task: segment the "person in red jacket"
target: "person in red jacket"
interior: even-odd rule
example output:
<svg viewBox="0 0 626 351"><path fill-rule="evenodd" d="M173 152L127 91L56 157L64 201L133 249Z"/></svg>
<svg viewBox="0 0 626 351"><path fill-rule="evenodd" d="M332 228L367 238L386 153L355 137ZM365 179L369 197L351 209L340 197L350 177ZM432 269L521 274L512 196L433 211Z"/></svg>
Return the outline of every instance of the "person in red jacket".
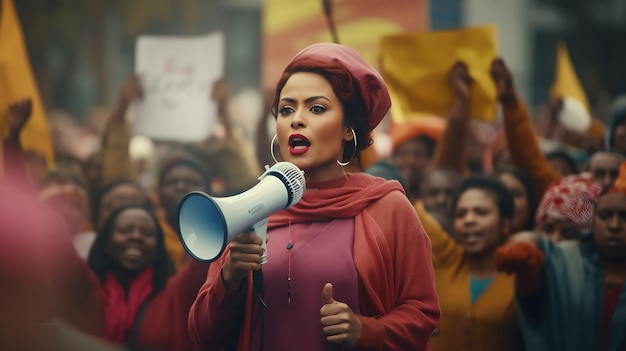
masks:
<svg viewBox="0 0 626 351"><path fill-rule="evenodd" d="M186 324L189 309L206 275L208 265L191 259L187 260L186 265L176 274L168 278L171 264L165 251L164 236L158 221L148 208L138 205L129 205L115 210L104 223L92 247L88 260L89 267L99 279L102 295L104 311L104 338L115 343L137 347L142 350L186 351L192 348Z"/></svg>
<svg viewBox="0 0 626 351"><path fill-rule="evenodd" d="M267 263L262 266L264 288L254 289L253 271L260 271L263 251L261 237L242 233L233 239L223 255L211 265L207 279L190 311L189 328L197 350L333 350L341 348L360 350L428 350L429 338L438 323L440 311L435 289L430 243L416 213L399 183L361 173L349 173L343 168L372 142L370 133L387 113L391 103L386 86L379 73L353 50L340 44L322 43L309 46L296 55L286 68L277 86L273 110L277 120L276 138L282 158L303 170L307 185L303 197L295 206L270 215L267 248Z"/></svg>

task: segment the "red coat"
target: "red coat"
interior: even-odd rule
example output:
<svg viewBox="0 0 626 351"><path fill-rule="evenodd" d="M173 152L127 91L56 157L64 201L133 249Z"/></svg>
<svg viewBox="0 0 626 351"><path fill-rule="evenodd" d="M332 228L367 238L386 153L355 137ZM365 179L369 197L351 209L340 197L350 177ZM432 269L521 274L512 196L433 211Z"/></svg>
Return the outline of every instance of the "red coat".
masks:
<svg viewBox="0 0 626 351"><path fill-rule="evenodd" d="M187 351L193 349L187 326L188 312L206 276L209 265L189 258L181 270L169 278L164 288L148 301L142 315L136 317L135 324L139 326L133 345L138 346L142 349L153 351ZM94 301L93 306L99 306L89 311L82 311L87 316L91 316L90 323L104 325L104 318L106 314L104 310L105 302L102 286L98 280L98 294L92 294L90 300ZM103 337L104 333L104 327L101 332L95 335ZM86 273L91 274L91 270ZM130 342L126 339L125 343Z"/></svg>
<svg viewBox="0 0 626 351"><path fill-rule="evenodd" d="M137 338L137 344L145 349L153 351L184 351L193 350L187 326L188 312L206 276L209 265L195 261L189 257L183 268L168 280L164 289L151 300L145 310Z"/></svg>
<svg viewBox="0 0 626 351"><path fill-rule="evenodd" d="M416 214L398 182L390 182L364 174L348 174L345 178L326 183L326 188L314 191L306 191L302 200L295 206L270 216L270 228L303 221L320 221L336 218L355 218L355 228L353 255L358 276L360 309L361 315L356 315L362 323L362 335L356 346L355 350L427 350L430 336L438 322L440 313L435 287L430 243ZM222 283L220 271L229 253L225 253L211 268L207 279L190 311L189 320L190 333L197 349L206 350L221 350L226 343L234 323L236 306L221 303L227 292ZM244 322L239 336L238 350L250 350L250 337L252 289L247 289L247 300ZM249 277L247 287L253 286Z"/></svg>

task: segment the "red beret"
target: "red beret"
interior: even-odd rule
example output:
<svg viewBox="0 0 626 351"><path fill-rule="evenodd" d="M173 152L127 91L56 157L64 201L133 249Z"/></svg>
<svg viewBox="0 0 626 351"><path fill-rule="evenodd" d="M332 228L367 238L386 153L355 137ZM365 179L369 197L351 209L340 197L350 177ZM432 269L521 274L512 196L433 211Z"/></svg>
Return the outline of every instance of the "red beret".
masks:
<svg viewBox="0 0 626 351"><path fill-rule="evenodd" d="M348 71L357 82L360 93L364 100L368 118L369 131L373 130L384 117L391 107L391 99L386 85L381 75L354 50L343 45L332 43L317 43L309 46L297 53L292 60L289 66L301 59L311 59L326 63L334 64Z"/></svg>

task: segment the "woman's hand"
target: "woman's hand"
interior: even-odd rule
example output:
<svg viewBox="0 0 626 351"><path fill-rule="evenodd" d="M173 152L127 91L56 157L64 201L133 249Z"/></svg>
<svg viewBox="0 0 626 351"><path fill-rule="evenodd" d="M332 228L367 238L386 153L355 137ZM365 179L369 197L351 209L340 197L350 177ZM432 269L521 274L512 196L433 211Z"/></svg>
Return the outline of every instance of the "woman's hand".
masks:
<svg viewBox="0 0 626 351"><path fill-rule="evenodd" d="M115 123L120 123L124 121L125 113L130 104L134 101L137 101L143 99L144 92L139 75L132 75L124 81L121 87L116 105L110 118L110 122Z"/></svg>
<svg viewBox="0 0 626 351"><path fill-rule="evenodd" d="M332 284L328 283L323 288L321 297L324 304L320 310L321 318L321 323L323 327L323 331L326 336L327 341L332 343L341 345L345 348L352 348L361 337L362 327L360 320L356 316L348 305L334 300L332 290Z"/></svg>
<svg viewBox="0 0 626 351"><path fill-rule="evenodd" d="M529 272L534 275L538 274L543 263L543 253L538 249L537 245L538 239L536 233L529 231L525 231L514 234L510 237L504 245L500 246L496 252L494 260L495 260L496 268L500 271L509 274L516 274L522 272Z"/></svg>
<svg viewBox="0 0 626 351"><path fill-rule="evenodd" d="M226 288L230 291L238 291L244 278L247 276L248 272L259 270L261 267L262 256L263 252L262 245L262 237L250 232L246 232L238 235L229 243L230 252L222 271L222 278Z"/></svg>
<svg viewBox="0 0 626 351"><path fill-rule="evenodd" d="M472 80L467 65L461 61L457 61L453 67L449 77L451 86L452 86L455 96L457 99L466 104L469 102L470 96L470 87Z"/></svg>
<svg viewBox="0 0 626 351"><path fill-rule="evenodd" d="M499 58L495 58L492 62L490 73L496 87L498 101L502 104L510 104L515 102L517 98L513 82L512 75L510 71L506 65L503 59Z"/></svg>

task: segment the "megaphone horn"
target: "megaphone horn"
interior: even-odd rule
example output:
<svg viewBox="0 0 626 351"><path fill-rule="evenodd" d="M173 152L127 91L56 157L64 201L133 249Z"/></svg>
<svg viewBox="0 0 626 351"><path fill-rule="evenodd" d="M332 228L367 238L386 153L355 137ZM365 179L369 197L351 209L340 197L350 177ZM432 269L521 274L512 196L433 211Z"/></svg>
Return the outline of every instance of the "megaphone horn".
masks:
<svg viewBox="0 0 626 351"><path fill-rule="evenodd" d="M303 171L290 162L279 162L270 168L266 166L266 170L259 178L259 183L250 189L240 194L228 197L213 197L198 191L189 193L184 197L179 205L178 214L178 232L182 243L187 252L195 259L202 262L212 262L221 256L229 242L241 232L252 231L263 237L263 244L265 249L265 235L267 228L267 217L278 210L285 209L299 202L303 195L306 187ZM264 254L263 263L267 261L266 253Z"/></svg>

